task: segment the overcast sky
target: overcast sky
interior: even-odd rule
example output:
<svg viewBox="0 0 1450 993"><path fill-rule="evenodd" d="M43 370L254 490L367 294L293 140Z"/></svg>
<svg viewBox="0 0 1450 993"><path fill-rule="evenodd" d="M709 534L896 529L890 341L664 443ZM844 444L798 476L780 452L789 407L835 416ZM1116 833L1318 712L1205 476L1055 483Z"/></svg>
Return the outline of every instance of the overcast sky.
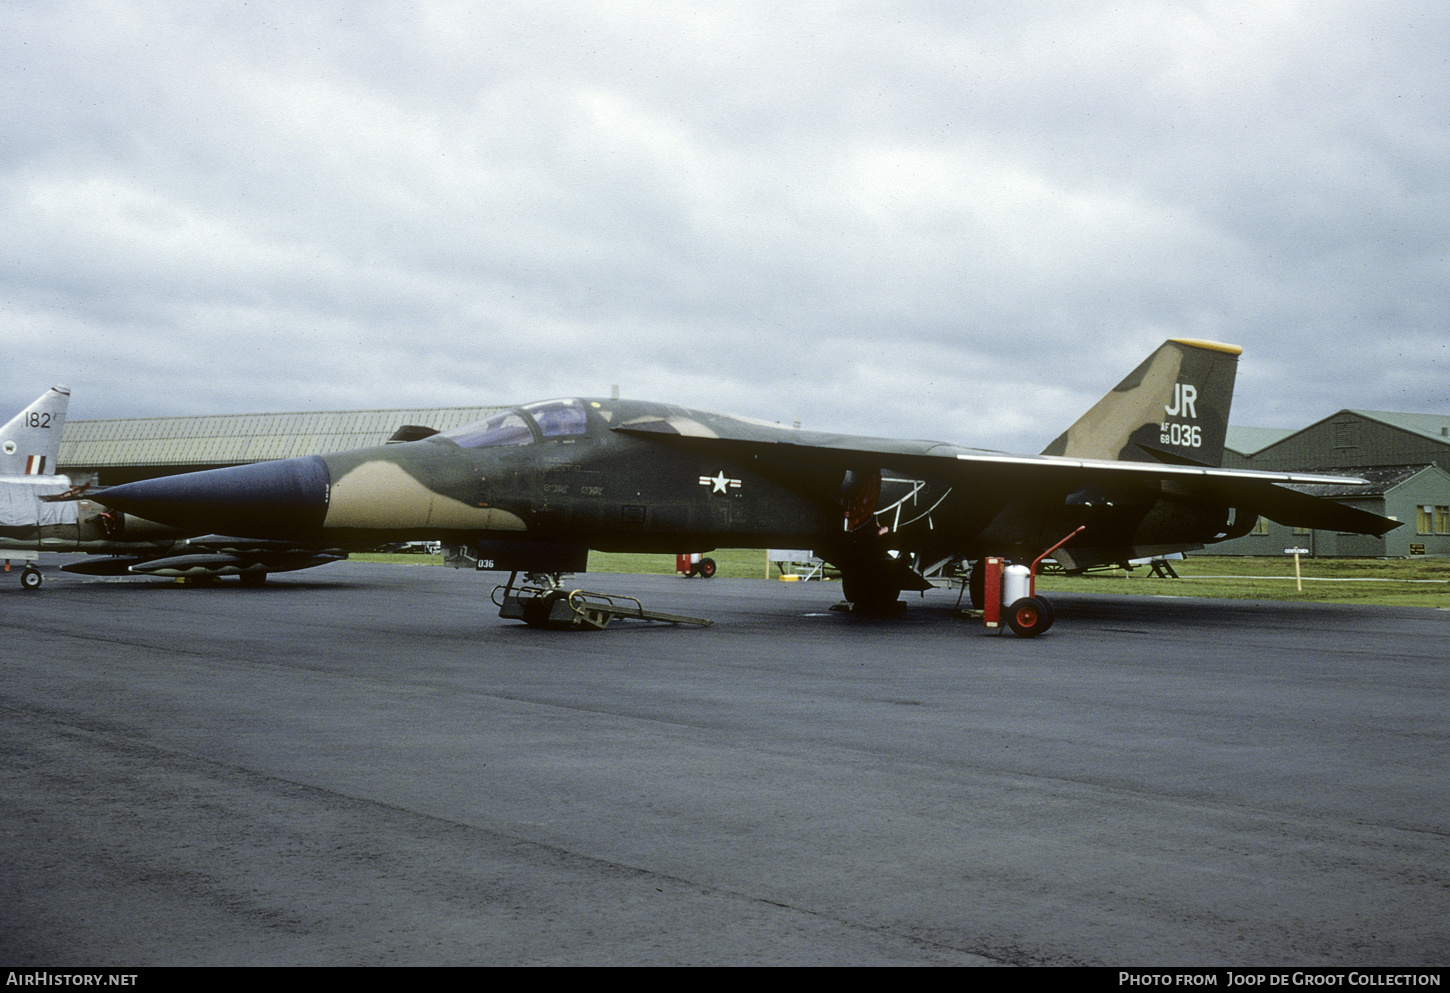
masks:
<svg viewBox="0 0 1450 993"><path fill-rule="evenodd" d="M1038 451L1167 337L1196 337L1243 346L1233 424L1298 428L1343 407L1450 414L1450 5L1339 0L1204 2L575 2L7 1L0 5L0 342L0 420L57 381L73 387L72 418L491 404L611 391L836 431L933 438L1015 451Z"/></svg>

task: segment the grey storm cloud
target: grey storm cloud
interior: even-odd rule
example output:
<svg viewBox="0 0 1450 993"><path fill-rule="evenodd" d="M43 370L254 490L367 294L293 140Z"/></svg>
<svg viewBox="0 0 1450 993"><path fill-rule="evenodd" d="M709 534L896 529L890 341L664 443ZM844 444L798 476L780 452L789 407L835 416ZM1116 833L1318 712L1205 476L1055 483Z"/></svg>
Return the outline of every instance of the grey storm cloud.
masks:
<svg viewBox="0 0 1450 993"><path fill-rule="evenodd" d="M959 4L955 3L680 3L232 3L9 2L1 9L0 322L7 393L17 407L53 381L71 383L76 417L501 403L610 390L817 427L1019 449L1040 448L1166 337L1206 338L1244 346L1234 422L1296 427L1343 407L1434 412L1446 410L1450 14L1416 3L1283 2Z"/></svg>

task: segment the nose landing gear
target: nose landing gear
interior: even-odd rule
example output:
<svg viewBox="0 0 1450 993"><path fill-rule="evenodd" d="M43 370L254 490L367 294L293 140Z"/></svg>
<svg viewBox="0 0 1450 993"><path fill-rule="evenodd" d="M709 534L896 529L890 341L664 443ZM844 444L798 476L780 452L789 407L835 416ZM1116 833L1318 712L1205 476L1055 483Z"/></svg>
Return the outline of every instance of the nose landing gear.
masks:
<svg viewBox="0 0 1450 993"><path fill-rule="evenodd" d="M21 585L24 590L31 591L38 590L43 582L43 575L33 562L27 561L22 570L20 576ZM5 558L2 570L7 573L11 571L11 559Z"/></svg>

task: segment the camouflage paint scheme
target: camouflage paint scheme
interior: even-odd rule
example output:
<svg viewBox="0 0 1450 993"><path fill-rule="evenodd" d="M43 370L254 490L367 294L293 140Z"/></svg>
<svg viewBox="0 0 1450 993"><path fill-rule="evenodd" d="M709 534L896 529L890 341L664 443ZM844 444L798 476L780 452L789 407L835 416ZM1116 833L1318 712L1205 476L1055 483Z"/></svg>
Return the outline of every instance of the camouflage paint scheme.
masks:
<svg viewBox="0 0 1450 993"><path fill-rule="evenodd" d="M994 556L1028 560L1081 526L1087 529L1056 556L1072 569L1195 548L1245 532L1259 514L1294 525L1383 534L1396 522L1285 488L1330 477L1219 469L1239 348L1210 342L1169 340L1039 456L1014 456L929 441L905 441L813 432L665 404L613 399L569 399L526 405L455 431L356 451L249 465L126 484L105 493L110 505L185 528L266 538L364 545L427 539L475 548L488 567L525 570L580 569L586 551L700 552L719 547L807 547L839 567L859 599L884 599L926 584L905 562Z"/></svg>

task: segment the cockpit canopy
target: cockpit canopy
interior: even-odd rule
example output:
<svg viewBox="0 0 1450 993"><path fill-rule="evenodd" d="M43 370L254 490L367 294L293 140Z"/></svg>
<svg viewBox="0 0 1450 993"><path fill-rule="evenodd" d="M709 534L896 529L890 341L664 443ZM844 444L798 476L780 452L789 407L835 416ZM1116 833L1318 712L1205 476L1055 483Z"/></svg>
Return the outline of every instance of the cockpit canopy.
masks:
<svg viewBox="0 0 1450 993"><path fill-rule="evenodd" d="M446 432L441 435L462 447L471 449L515 445L525 445L540 441L585 435L587 428L587 417L583 402L576 399L537 402L497 413L483 420Z"/></svg>

